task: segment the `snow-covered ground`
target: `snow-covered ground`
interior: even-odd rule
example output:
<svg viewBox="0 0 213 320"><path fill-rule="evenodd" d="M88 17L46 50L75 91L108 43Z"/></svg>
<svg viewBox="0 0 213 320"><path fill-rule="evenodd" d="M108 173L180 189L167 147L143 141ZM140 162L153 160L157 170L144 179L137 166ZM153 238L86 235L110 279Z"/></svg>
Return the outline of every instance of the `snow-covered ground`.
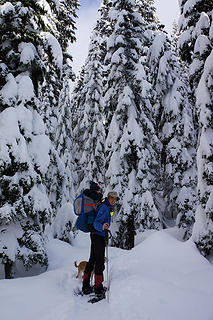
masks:
<svg viewBox="0 0 213 320"><path fill-rule="evenodd" d="M0 320L83 320L87 319L100 320L181 320L213 320L213 287L212 283L213 275L213 266L199 254L194 244L189 241L184 243L176 239L173 232L160 231L149 233L148 237L131 251L127 251L116 248L109 248L110 284L109 304L106 299L94 305L87 303L87 298L73 295L73 290L81 285L81 281L75 278L77 270L74 266L74 261L87 260L89 252L89 236L81 233L75 240L73 246L69 245L58 240L52 240L49 245L49 253L50 265L48 271L38 276L0 281Z"/></svg>

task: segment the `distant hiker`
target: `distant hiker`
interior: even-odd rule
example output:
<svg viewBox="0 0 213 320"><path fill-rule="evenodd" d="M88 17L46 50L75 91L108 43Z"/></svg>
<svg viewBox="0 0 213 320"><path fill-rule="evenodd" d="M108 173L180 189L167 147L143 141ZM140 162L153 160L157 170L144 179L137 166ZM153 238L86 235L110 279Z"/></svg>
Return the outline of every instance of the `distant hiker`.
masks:
<svg viewBox="0 0 213 320"><path fill-rule="evenodd" d="M95 183L96 182L91 182L90 185L90 189L83 190L85 191L76 197L73 204L74 210L74 212L78 217L75 224L76 229L85 232L90 232L94 230L93 224L96 216L96 211L99 204L100 206L101 200L102 202L103 195L101 190L99 184Z"/></svg>
<svg viewBox="0 0 213 320"><path fill-rule="evenodd" d="M90 275L94 268L95 272L95 285L94 289L96 295L100 297L100 299L105 297L105 292L104 288L102 284L103 280L104 262L105 253L106 237L106 233L109 228L111 220L111 211L113 214L113 208L115 204L119 199L116 191L112 191L108 193L107 197L97 209L96 216L95 220L93 224L94 230L90 233L91 240L91 244L90 257L85 269L83 279L83 283L82 290L84 294L90 294L93 290L90 284Z"/></svg>
<svg viewBox="0 0 213 320"><path fill-rule="evenodd" d="M94 182L92 182L90 183L90 187L89 189L85 189L83 192L84 195L89 197L98 203L100 203L103 197L102 191L99 184Z"/></svg>
<svg viewBox="0 0 213 320"><path fill-rule="evenodd" d="M96 215L96 211L97 205L99 205L101 203L103 196L101 188L99 184L94 182L91 182L90 185L90 189L88 189L84 190L83 194L87 197L91 198L96 204L94 211L94 214L88 216L88 220L87 220L89 232L91 232L94 230L93 225L94 220Z"/></svg>

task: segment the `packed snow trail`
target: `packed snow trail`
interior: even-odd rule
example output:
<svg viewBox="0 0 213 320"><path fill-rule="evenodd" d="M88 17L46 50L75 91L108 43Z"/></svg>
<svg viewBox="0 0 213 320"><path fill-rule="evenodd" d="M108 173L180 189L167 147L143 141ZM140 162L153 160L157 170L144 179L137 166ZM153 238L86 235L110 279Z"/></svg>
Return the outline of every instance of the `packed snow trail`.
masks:
<svg viewBox="0 0 213 320"><path fill-rule="evenodd" d="M58 240L52 240L49 245L49 259L50 265L48 271L38 276L8 280L0 280L0 300L1 320L83 320L87 319L100 320L186 320L213 320L213 311L212 307L213 295L212 281L213 277L213 266L199 254L194 244L190 240L184 243L176 239L170 234L164 231L150 233L146 240L139 244L132 251L127 251L116 248L109 248L110 302L105 299L95 304L89 304L86 297L75 296L73 292L75 288L81 287L81 281L75 278L77 270L74 266L74 261L88 260L89 248L89 236L81 233L71 246Z"/></svg>

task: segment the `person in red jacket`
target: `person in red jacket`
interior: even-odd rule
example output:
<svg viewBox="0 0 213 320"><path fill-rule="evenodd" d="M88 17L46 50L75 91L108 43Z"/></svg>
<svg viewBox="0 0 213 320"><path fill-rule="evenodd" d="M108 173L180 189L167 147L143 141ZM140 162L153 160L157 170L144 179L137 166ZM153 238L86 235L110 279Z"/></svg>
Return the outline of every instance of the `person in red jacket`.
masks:
<svg viewBox="0 0 213 320"><path fill-rule="evenodd" d="M98 207L96 216L95 220L93 224L94 230L90 233L91 240L91 244L90 257L85 269L83 279L82 293L86 294L90 294L94 290L90 285L90 279L91 273L94 269L95 279L95 286L94 288L95 294L100 296L105 295L105 291L102 284L103 280L104 262L105 253L106 237L106 233L109 228L111 220L111 213L113 210L114 206L119 199L116 191L112 191L108 193L107 197L102 204Z"/></svg>

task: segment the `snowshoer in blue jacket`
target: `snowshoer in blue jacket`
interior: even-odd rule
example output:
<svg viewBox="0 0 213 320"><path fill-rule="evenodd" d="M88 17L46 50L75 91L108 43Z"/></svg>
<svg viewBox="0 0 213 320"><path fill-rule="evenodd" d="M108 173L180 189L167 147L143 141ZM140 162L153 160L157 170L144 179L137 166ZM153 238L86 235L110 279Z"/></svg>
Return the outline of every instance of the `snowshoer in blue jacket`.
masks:
<svg viewBox="0 0 213 320"><path fill-rule="evenodd" d="M119 199L116 191L112 191L108 193L107 197L101 205L97 208L97 214L95 220L93 224L94 230L90 233L91 240L91 244L90 257L85 269L83 279L83 285L82 290L84 294L90 294L93 290L90 285L90 281L91 273L94 269L95 279L95 285L94 289L96 295L104 295L105 293L102 283L103 281L104 261L105 253L106 237L106 233L109 228L111 220L111 213L115 204Z"/></svg>

